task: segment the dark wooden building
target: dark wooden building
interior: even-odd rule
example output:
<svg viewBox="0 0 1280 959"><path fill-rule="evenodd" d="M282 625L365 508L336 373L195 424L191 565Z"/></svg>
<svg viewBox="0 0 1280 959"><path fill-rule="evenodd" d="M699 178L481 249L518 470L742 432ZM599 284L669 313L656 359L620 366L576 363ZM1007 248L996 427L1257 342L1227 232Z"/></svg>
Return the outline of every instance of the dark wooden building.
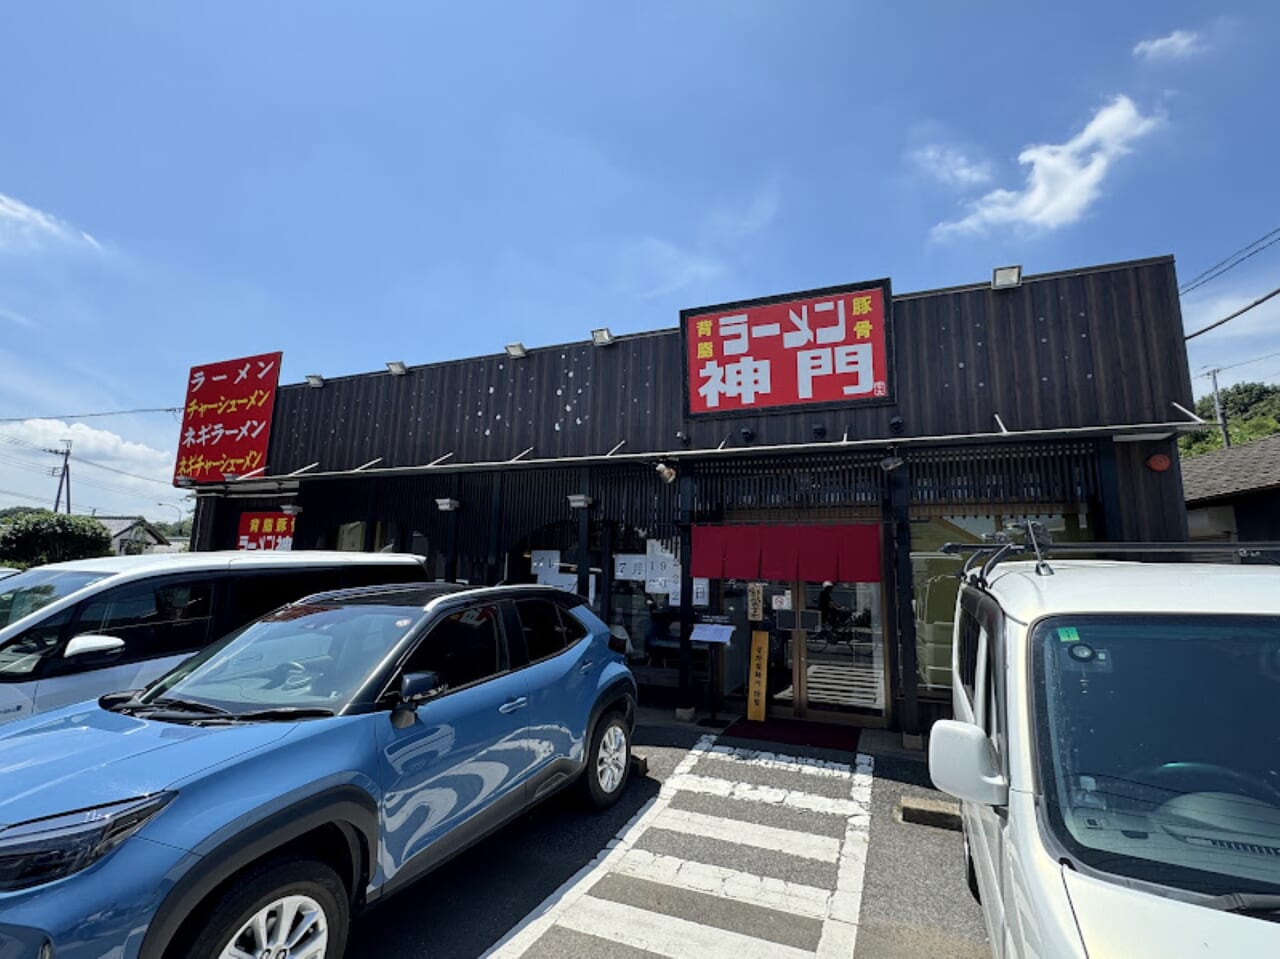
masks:
<svg viewBox="0 0 1280 959"><path fill-rule="evenodd" d="M679 328L571 344L284 386L277 393L266 474L199 487L196 542L201 549L234 547L241 513L284 509L296 515L293 548L399 549L424 553L439 577L485 584L534 578L576 587L630 644L637 672L653 691L674 682L682 639L698 621L732 624L735 636L718 664L700 643L684 647L696 678L716 673L729 698L746 695L749 652L748 604L762 600L762 629L770 635L767 692L770 713L918 728L949 705L954 561L937 550L947 540L974 540L1014 519L1037 516L1057 537L1086 540L1175 540L1187 535L1175 436L1195 421L1172 257L1031 276L1004 290L990 283L885 297L893 388L880 401L691 416L685 376L686 339Z"/></svg>

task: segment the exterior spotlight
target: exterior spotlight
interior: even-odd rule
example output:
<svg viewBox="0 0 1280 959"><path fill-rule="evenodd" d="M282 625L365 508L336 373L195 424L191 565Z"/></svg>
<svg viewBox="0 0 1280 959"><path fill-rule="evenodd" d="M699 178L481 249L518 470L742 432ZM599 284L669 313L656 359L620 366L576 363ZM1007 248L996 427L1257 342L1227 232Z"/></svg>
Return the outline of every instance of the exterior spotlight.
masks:
<svg viewBox="0 0 1280 959"><path fill-rule="evenodd" d="M594 503L590 495L579 493L567 495L569 504L572 509L587 509Z"/></svg>
<svg viewBox="0 0 1280 959"><path fill-rule="evenodd" d="M591 333L592 341L595 346L600 347L608 346L614 342L614 337L608 327L592 330Z"/></svg>
<svg viewBox="0 0 1280 959"><path fill-rule="evenodd" d="M458 510L461 504L457 499L447 498L438 498L435 500L438 510L444 512L450 512Z"/></svg>
<svg viewBox="0 0 1280 959"><path fill-rule="evenodd" d="M901 434L904 429L904 424L902 418L899 416L895 416L889 419L889 427L894 434Z"/></svg>
<svg viewBox="0 0 1280 959"><path fill-rule="evenodd" d="M991 285L992 290L1010 289L1020 287L1022 280L1022 268L1019 264L1010 266L998 267L993 270Z"/></svg>
<svg viewBox="0 0 1280 959"><path fill-rule="evenodd" d="M520 342L517 342L506 345L505 352L510 358L517 359L523 358L527 356L527 351L524 345Z"/></svg>
<svg viewBox="0 0 1280 959"><path fill-rule="evenodd" d="M388 370L392 375L403 376L408 372L406 364L402 361L389 361L386 365Z"/></svg>
<svg viewBox="0 0 1280 959"><path fill-rule="evenodd" d="M309 387L318 389L324 386L325 381L322 375L318 374L308 374L304 377Z"/></svg>
<svg viewBox="0 0 1280 959"><path fill-rule="evenodd" d="M675 469L663 462L659 462L655 468L656 472L663 483L669 484L673 482L677 475Z"/></svg>
<svg viewBox="0 0 1280 959"><path fill-rule="evenodd" d="M299 505L295 503L288 503L281 506L281 511L289 516L297 516L303 512L303 508Z"/></svg>
<svg viewBox="0 0 1280 959"><path fill-rule="evenodd" d="M755 439L756 435L755 431L748 427L743 427L739 432L744 443L750 443Z"/></svg>
<svg viewBox="0 0 1280 959"><path fill-rule="evenodd" d="M825 439L827 435L827 429L825 425L819 424L814 424L811 428L812 435L815 440Z"/></svg>
<svg viewBox="0 0 1280 959"><path fill-rule="evenodd" d="M900 468L904 465L904 461L900 456L892 455L882 459L879 464L882 470L887 473L892 472Z"/></svg>

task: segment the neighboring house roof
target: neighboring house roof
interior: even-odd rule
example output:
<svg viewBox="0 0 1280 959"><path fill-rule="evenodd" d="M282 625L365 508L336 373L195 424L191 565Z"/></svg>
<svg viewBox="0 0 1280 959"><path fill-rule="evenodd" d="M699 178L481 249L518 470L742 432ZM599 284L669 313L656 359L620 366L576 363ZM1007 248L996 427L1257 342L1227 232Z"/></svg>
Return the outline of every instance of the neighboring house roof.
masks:
<svg viewBox="0 0 1280 959"><path fill-rule="evenodd" d="M169 541L153 526L144 517L110 516L96 515L92 517L102 524L108 531L112 539L118 539L137 529L145 535L149 537L158 545L168 545Z"/></svg>
<svg viewBox="0 0 1280 959"><path fill-rule="evenodd" d="M1240 445L1189 458L1183 458L1181 463L1185 498L1187 504L1229 497L1239 494L1280 488L1280 433Z"/></svg>

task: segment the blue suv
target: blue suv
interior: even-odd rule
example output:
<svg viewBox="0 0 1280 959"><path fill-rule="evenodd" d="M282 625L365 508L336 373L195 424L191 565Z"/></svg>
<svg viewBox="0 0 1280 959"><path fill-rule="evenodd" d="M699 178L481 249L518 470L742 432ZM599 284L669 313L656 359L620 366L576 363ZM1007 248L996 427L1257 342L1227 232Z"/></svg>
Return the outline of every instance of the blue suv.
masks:
<svg viewBox="0 0 1280 959"><path fill-rule="evenodd" d="M604 808L620 797L628 777L637 690L618 641L577 597L541 586L466 589L441 584L367 588L314 595L269 615L207 648L142 691L123 692L4 726L0 739L0 957L162 959L340 959L352 912L401 888L561 788L575 783L590 803Z"/></svg>

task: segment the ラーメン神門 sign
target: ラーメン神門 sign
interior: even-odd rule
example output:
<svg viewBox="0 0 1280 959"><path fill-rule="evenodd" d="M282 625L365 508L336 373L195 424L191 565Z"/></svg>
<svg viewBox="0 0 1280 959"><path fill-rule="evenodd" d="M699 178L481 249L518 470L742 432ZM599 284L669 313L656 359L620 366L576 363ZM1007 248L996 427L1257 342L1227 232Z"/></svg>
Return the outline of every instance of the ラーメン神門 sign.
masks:
<svg viewBox="0 0 1280 959"><path fill-rule="evenodd" d="M889 400L892 396L889 345L889 280L685 311L680 314L686 361L688 406L690 415L758 410L805 405Z"/></svg>
<svg viewBox="0 0 1280 959"><path fill-rule="evenodd" d="M196 483L223 481L227 477L254 473L265 467L273 408L282 354L277 352L194 367L190 371L174 478L175 486L181 478Z"/></svg>
<svg viewBox="0 0 1280 959"><path fill-rule="evenodd" d="M284 513L264 512L241 513L236 547L241 550L273 550L288 551L292 549L293 536L296 517Z"/></svg>

